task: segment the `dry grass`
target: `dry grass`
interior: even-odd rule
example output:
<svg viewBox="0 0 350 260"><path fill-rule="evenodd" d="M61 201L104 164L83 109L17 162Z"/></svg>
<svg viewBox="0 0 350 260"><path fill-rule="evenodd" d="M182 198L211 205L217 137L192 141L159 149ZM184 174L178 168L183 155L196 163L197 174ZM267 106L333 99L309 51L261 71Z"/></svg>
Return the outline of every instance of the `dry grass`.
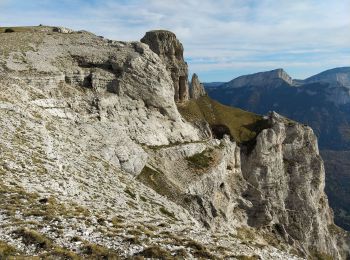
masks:
<svg viewBox="0 0 350 260"><path fill-rule="evenodd" d="M35 245L35 246L38 250L41 249L50 249L52 246L52 241L49 239L45 237L45 236L34 230L23 228L21 228L13 232L16 234L16 237L21 238L22 238L22 242L26 245Z"/></svg>
<svg viewBox="0 0 350 260"><path fill-rule="evenodd" d="M12 256L16 254L17 250L12 246L2 241L0 241L0 259L6 259L10 256Z"/></svg>
<svg viewBox="0 0 350 260"><path fill-rule="evenodd" d="M11 31L16 33L31 32L40 31L44 32L53 31L53 28L55 27L45 26L15 26L11 27L0 27L0 33L7 33L7 31Z"/></svg>
<svg viewBox="0 0 350 260"><path fill-rule="evenodd" d="M228 128L231 135L238 143L241 143L249 141L255 138L256 136L262 129L267 128L267 121L260 116L256 114L244 111L240 109L223 105L211 99L207 96L195 100L191 100L183 104L179 104L178 108L183 117L190 122L197 122L203 120L207 121L212 127L220 125Z"/></svg>
<svg viewBox="0 0 350 260"><path fill-rule="evenodd" d="M213 160L213 158L211 154L212 151L210 150L204 150L203 152L192 155L194 156L186 157L186 159L190 167L197 169L204 169L208 168Z"/></svg>
<svg viewBox="0 0 350 260"><path fill-rule="evenodd" d="M170 252L158 246L151 246L153 247L149 247L138 253L134 256L142 256L146 258L159 259L174 259Z"/></svg>
<svg viewBox="0 0 350 260"><path fill-rule="evenodd" d="M106 259L113 260L120 259L119 255L114 251L103 246L97 245L98 244L93 244L86 242L85 243L82 249L83 254L89 259Z"/></svg>
<svg viewBox="0 0 350 260"><path fill-rule="evenodd" d="M170 198L177 198L177 195L181 193L178 187L161 172L161 171L153 169L149 166L145 166L141 172L137 177L136 179L140 181L150 187L158 193L164 196L166 196Z"/></svg>

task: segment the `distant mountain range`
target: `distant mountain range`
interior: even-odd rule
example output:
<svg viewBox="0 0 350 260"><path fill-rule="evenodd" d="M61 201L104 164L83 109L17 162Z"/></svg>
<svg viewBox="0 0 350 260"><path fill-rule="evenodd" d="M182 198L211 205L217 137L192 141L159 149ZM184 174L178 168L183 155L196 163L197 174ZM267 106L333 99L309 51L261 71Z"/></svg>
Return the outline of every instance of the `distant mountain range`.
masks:
<svg viewBox="0 0 350 260"><path fill-rule="evenodd" d="M326 190L336 216L336 223L346 229L350 230L350 198L350 178L350 165L348 161L350 157L350 124L350 67L342 67L328 70L303 80L293 79L282 69L278 69L270 71L241 76L222 84L204 83L208 95L222 103L258 113L265 114L272 110L300 122L310 125L319 138L320 149L325 161L326 170Z"/></svg>

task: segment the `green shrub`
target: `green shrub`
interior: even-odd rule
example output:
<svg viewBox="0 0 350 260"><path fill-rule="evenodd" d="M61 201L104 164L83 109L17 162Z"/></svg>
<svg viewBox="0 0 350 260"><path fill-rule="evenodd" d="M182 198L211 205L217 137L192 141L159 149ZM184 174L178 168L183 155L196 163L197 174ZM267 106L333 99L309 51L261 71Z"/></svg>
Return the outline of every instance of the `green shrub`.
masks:
<svg viewBox="0 0 350 260"><path fill-rule="evenodd" d="M193 168L199 169L203 169L208 168L213 160L212 156L208 155L209 150L205 150L205 151L192 155L194 156L186 157L186 159L188 162L189 166L190 166Z"/></svg>
<svg viewBox="0 0 350 260"><path fill-rule="evenodd" d="M11 28L7 28L3 31L6 33L10 33L15 32L14 29Z"/></svg>

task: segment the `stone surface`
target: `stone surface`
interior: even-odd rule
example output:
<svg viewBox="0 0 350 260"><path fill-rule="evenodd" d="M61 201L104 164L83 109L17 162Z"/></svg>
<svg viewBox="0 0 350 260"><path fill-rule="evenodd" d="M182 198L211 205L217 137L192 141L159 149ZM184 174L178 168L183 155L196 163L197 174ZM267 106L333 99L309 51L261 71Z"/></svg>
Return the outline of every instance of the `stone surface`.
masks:
<svg viewBox="0 0 350 260"><path fill-rule="evenodd" d="M269 86L264 86L264 82L268 80L262 79L260 85L253 86L248 80L245 86L240 88L225 88L225 85L217 87L208 87L207 92L209 96L226 105L234 106L246 110L260 114L265 114L272 110L299 122L309 125L314 131L317 136L320 150L330 155L323 158L325 163L326 171L326 192L329 198L330 205L335 213L335 223L340 226L350 231L350 204L346 201L350 196L350 183L348 165L348 157L343 155L350 150L350 139L349 130L350 115L348 112L350 108L350 96L349 87L350 67L341 67L324 71L309 78L304 80L293 80L293 85L284 84L280 86L280 82ZM260 74L265 76L267 72Z"/></svg>
<svg viewBox="0 0 350 260"><path fill-rule="evenodd" d="M243 153L241 158L243 175L249 184L245 198L252 202L252 207L248 209L248 225L259 227L268 226L274 228L291 244L296 245L306 251L314 248L319 251L332 252L334 259L340 259L341 255L337 254L338 243L342 240L333 234L333 214L328 205L327 197L324 192L325 180L324 166L318 150L317 140L311 128L286 119L274 112L268 116L272 127L262 131L257 138L254 150Z"/></svg>
<svg viewBox="0 0 350 260"><path fill-rule="evenodd" d="M188 75L188 69L187 64L184 60L183 53L183 47L177 38L175 34L169 31L163 30L148 31L140 41L148 45L149 45L150 49L156 53L163 61L166 65L167 70L171 73L171 76L173 83L175 93L174 98L176 102L188 100L189 96Z"/></svg>
<svg viewBox="0 0 350 260"><path fill-rule="evenodd" d="M61 27L54 27L53 30L53 32L64 33L71 33L74 31L70 29L69 28Z"/></svg>
<svg viewBox="0 0 350 260"><path fill-rule="evenodd" d="M192 76L190 87L190 98L193 99L197 99L202 96L205 96L206 94L203 84L200 82L198 77L196 73L195 72Z"/></svg>
<svg viewBox="0 0 350 260"><path fill-rule="evenodd" d="M237 144L225 135L221 140L213 139L206 123L193 125L181 118L174 100L174 85L166 62L146 45L138 42L118 42L100 38L90 33L80 32L48 34L44 32L35 31L18 34L0 34L3 50L0 55L0 177L0 221L0 239L28 255L44 255L53 248L38 248L19 235L19 228L31 229L47 237L60 247L65 247L86 258L91 250L84 250L85 243L97 244L126 258L142 254L143 250L153 247L186 259L259 257L263 259L297 259L312 255L315 250L337 257L342 257L346 234L333 225L331 213L323 192L324 171L312 130L296 123L289 125L289 121L274 114L270 116L270 126L257 136L256 145ZM161 43L172 47L172 43Z"/></svg>

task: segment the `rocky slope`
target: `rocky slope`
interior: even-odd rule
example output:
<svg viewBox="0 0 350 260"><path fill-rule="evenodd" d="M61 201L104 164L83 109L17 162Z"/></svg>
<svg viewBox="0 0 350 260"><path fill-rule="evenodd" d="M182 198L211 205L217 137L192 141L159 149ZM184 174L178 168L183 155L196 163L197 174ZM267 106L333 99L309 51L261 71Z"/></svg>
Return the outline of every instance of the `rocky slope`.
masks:
<svg viewBox="0 0 350 260"><path fill-rule="evenodd" d="M274 114L265 119L257 115L223 106L206 97L188 100L187 68L182 55L182 46L172 33L162 31L148 32L142 41L148 43L110 41L84 31L74 32L63 28L32 27L16 29L14 33L1 33L0 76L0 176L0 257L5 258L11 255L48 257L61 259L150 257L165 259L177 258L294 259L307 256L316 258L332 256L336 259L346 258L346 234L334 224L324 191L324 169L312 130Z"/></svg>
<svg viewBox="0 0 350 260"><path fill-rule="evenodd" d="M261 80L260 85L256 80L254 76L244 76L247 84L239 88L230 87L230 82L224 84L220 87L208 87L207 91L211 97L225 104L234 106L261 114L265 114L272 110L296 120L307 124L311 126L318 137L321 151L324 150L327 155L325 159L326 169L326 191L330 198L330 203L335 212L335 219L337 224L349 230L350 222L350 211L347 206L347 199L350 195L348 188L350 184L348 177L349 173L347 162L348 158L344 156L350 148L349 121L350 123L350 98L347 80L350 76L348 67L328 70L304 80L294 80L289 85L285 80L282 85L281 80L278 82L271 82L270 77L266 76L265 80ZM271 72L264 72L256 75L268 75ZM340 162L335 168L334 161ZM265 85L268 80L270 85ZM344 181L338 181L337 178L338 178Z"/></svg>

